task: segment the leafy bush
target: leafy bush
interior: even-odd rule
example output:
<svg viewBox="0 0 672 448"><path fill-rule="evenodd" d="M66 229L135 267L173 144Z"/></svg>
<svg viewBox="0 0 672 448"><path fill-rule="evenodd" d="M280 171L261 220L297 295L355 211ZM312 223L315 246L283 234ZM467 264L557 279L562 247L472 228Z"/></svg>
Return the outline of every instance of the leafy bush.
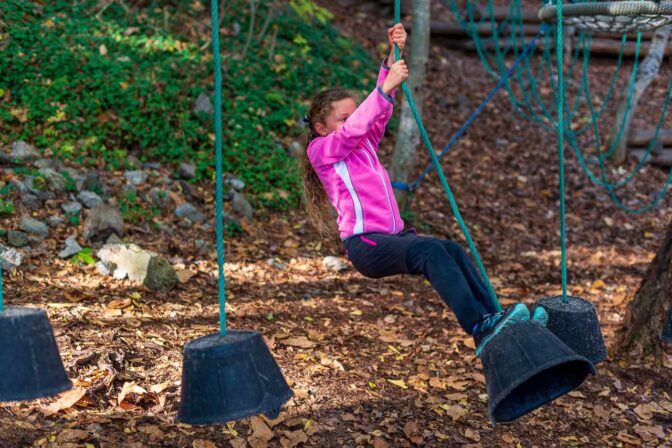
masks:
<svg viewBox="0 0 672 448"><path fill-rule="evenodd" d="M95 0L55 0L47 2L29 1L0 2L0 100L0 142L6 144L22 138L57 155L91 167L103 162L111 169L123 167L128 154L169 163L191 158L197 165L198 178L213 178L214 158L213 116L193 111L196 98L202 92L212 97L213 84L208 2L203 0L174 0L168 8L162 1L102 2ZM249 3L241 0L227 1L220 34L223 55L224 169L243 178L258 203L282 207L296 203L299 197L296 162L288 157L282 143L302 132L296 125L313 95L322 88L338 85L360 91L371 86L374 74L363 67L376 67L368 54L329 25L330 13L307 0L284 2L260 1L253 32L248 46Z"/></svg>

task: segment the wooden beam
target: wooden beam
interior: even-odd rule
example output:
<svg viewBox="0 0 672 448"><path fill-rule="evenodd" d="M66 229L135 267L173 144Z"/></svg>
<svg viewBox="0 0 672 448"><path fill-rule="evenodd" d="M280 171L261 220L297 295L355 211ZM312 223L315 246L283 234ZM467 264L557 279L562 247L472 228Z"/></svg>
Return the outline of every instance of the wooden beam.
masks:
<svg viewBox="0 0 672 448"><path fill-rule="evenodd" d="M659 166L667 168L672 167L672 148L664 148L661 153L657 154L650 154L646 162ZM629 149L628 154L638 160L642 159L646 151L643 149Z"/></svg>
<svg viewBox="0 0 672 448"><path fill-rule="evenodd" d="M637 130L632 132L628 139L629 146L636 147L646 147L652 139L656 129L648 129L646 130ZM658 136L657 141L662 143L663 146L668 146L672 147L672 130L668 129L661 129Z"/></svg>

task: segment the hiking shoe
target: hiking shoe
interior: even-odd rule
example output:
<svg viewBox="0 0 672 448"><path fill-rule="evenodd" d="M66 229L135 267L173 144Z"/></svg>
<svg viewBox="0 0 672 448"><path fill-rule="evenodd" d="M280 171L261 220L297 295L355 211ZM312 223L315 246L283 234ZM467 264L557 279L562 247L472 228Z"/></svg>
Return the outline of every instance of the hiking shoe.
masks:
<svg viewBox="0 0 672 448"><path fill-rule="evenodd" d="M518 303L501 312L485 315L474 327L472 333L476 347L476 355L479 356L482 350L492 338L506 328L518 322L530 319L530 314L528 309L523 303Z"/></svg>
<svg viewBox="0 0 672 448"><path fill-rule="evenodd" d="M547 311L541 306L536 306L533 310L532 317L531 315L531 320L538 322L543 326L547 326L548 320L549 319Z"/></svg>

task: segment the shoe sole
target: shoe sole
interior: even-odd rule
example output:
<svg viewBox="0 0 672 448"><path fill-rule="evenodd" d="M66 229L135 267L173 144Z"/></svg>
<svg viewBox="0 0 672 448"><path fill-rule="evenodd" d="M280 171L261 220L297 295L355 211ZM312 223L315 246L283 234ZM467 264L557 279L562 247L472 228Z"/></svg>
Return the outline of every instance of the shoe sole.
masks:
<svg viewBox="0 0 672 448"><path fill-rule="evenodd" d="M490 340L504 329L514 324L522 321L529 320L529 311L524 304L516 304L513 311L495 326L491 334L484 339L476 350L476 356L480 356L481 351Z"/></svg>

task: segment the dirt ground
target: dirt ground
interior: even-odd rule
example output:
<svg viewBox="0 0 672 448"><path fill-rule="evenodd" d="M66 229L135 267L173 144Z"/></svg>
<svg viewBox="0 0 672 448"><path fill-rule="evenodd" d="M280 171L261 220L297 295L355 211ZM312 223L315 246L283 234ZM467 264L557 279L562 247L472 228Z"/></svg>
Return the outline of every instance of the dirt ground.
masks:
<svg viewBox="0 0 672 448"><path fill-rule="evenodd" d="M65 229L30 252L19 272L5 279L5 303L43 307L48 312L66 368L76 390L60 397L24 403L5 403L0 409L0 447L246 447L278 446L471 447L670 446L672 442L672 352L664 354L662 364L616 352L615 340L627 305L661 242L672 212L672 201L667 197L655 211L641 215L623 213L581 172L575 156L568 149L566 169L569 291L596 304L610 356L579 389L510 424L493 427L487 420L487 396L480 361L474 356L473 341L461 331L454 317L424 279L411 277L368 280L349 267L339 273L323 265L324 256L344 257L340 242L323 240L310 226L301 210L280 213L260 210L244 235L226 241L227 308L229 329L256 329L263 334L294 393L278 421L269 422L257 417L226 425L195 427L177 423L183 345L190 340L218 330L215 252L199 253L193 241L200 237L214 242L214 231L177 227L173 237L137 226L130 229L130 240L170 257L172 264L192 275L170 294L154 293L142 287L101 276L94 268L77 266L53 257L67 236ZM528 302L560 292L557 156L555 136L518 118L504 92L499 93L442 163L502 303ZM428 128L438 148L443 145L494 85L475 55L446 50L434 41L429 65L425 113ZM435 173L424 182L414 199L415 225L425 233L463 241ZM386 20L376 12L342 9L322 1L335 12L338 26L382 56L377 44L385 37ZM645 201L663 185L667 173L648 166L622 195ZM197 190L210 219L214 218L213 188L203 183ZM383 160L390 160L394 140L388 136L383 143ZM643 101L644 117L657 111L654 98ZM595 73L609 73L611 60L597 60ZM666 66L660 79L668 80L672 71ZM38 215L44 219L55 210L44 209ZM422 168L429 158L421 147ZM667 81L656 82L654 89L662 89ZM447 13L437 7L436 17Z"/></svg>

